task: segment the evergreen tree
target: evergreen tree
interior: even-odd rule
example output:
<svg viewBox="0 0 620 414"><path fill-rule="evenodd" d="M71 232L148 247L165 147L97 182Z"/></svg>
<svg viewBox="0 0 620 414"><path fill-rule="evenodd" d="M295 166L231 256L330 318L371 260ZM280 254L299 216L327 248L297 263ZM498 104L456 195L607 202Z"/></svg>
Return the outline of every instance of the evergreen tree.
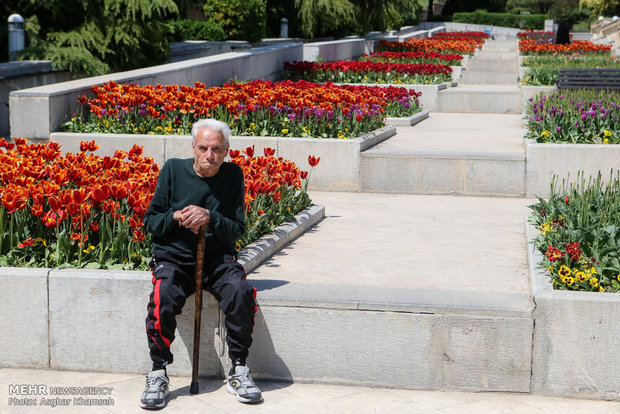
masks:
<svg viewBox="0 0 620 414"><path fill-rule="evenodd" d="M12 0L13 7L21 11L27 22L27 48L19 55L23 58L52 60L54 67L65 69L91 76L105 73L109 71L122 71L161 63L166 60L168 52L168 43L172 40L173 28L166 21L178 15L178 9L174 0L76 0L68 2L63 0L48 0L44 3L33 0Z"/></svg>

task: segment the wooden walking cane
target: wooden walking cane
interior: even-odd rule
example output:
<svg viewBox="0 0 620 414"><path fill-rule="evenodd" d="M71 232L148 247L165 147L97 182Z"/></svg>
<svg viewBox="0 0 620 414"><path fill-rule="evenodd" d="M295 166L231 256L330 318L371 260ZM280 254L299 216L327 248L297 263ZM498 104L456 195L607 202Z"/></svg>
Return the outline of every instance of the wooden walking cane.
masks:
<svg viewBox="0 0 620 414"><path fill-rule="evenodd" d="M200 227L198 238L196 263L196 275L195 306L194 329L193 354L192 359L192 379L190 387L190 394L197 394L199 391L198 373L199 363L200 337L202 304L202 280L204 257L206 224Z"/></svg>

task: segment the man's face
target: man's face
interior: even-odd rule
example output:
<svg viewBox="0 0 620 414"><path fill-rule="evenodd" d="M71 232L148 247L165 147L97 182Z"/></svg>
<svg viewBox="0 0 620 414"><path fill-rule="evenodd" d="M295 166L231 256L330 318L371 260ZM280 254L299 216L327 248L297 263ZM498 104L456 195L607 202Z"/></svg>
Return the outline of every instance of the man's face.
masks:
<svg viewBox="0 0 620 414"><path fill-rule="evenodd" d="M218 132L208 129L203 128L198 133L196 137L196 141L193 145L194 161L194 167L198 174L204 177L211 177L217 174L218 171L228 153L229 145L225 144L224 137Z"/></svg>

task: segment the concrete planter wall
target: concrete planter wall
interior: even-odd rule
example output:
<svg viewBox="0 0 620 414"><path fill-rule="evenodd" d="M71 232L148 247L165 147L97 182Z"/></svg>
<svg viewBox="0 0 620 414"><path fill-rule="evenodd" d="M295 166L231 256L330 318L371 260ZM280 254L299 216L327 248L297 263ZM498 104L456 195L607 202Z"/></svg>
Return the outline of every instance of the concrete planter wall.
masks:
<svg viewBox="0 0 620 414"><path fill-rule="evenodd" d="M3 310L0 314L0 339L3 349L3 356L0 360L0 366L49 367L48 306L48 291L47 276L50 269L4 268L0 267L0 301L3 305Z"/></svg>
<svg viewBox="0 0 620 414"><path fill-rule="evenodd" d="M373 41L369 41L365 39L346 39L344 40L339 40L311 43L307 43L303 45L303 60L312 62L319 61L354 60L363 54L372 52L374 49Z"/></svg>
<svg viewBox="0 0 620 414"><path fill-rule="evenodd" d="M0 63L0 103L0 136L8 136L10 131L9 122L9 108L7 104L9 100L9 93L12 91L60 82L74 79L76 76L66 71L53 70L51 61L11 61L13 62Z"/></svg>
<svg viewBox="0 0 620 414"><path fill-rule="evenodd" d="M530 103L529 98L535 99L537 95L542 94L548 94L553 92L557 90L556 85L550 86L535 86L521 85L522 106L524 113L527 107Z"/></svg>
<svg viewBox="0 0 620 414"><path fill-rule="evenodd" d="M243 149L254 145L256 154L262 155L264 148L268 147L276 150L275 156L294 161L301 170L309 170L308 156L313 155L321 158L319 165L313 170L310 181L310 188L316 189L346 191L358 191L360 187L360 152L394 135L397 131L394 126L389 125L359 137L345 140L338 139L262 137L231 137L230 142L231 149ZM79 152L80 140L95 140L102 146L96 154L112 156L116 149L127 150L135 143L144 147L144 155L154 158L157 163L161 165L169 158L192 158L191 136L152 135L89 134L75 133L51 133L50 139L61 144L63 152Z"/></svg>
<svg viewBox="0 0 620 414"><path fill-rule="evenodd" d="M5 306L0 316L0 339L5 347L0 367L47 367L59 369L116 372L144 372L149 370L151 364L148 352L144 322L148 300L152 285L150 272L67 269L0 268L0 299ZM283 224L272 233L247 246L240 252L239 259L249 273L270 256L322 219L326 213L322 206L313 206L298 215L296 221ZM222 325L216 300L206 292L203 299L203 316L201 330L201 347L200 374L206 376L218 376L221 370L220 357L225 357ZM171 348L176 360L170 371L182 375L190 375L193 338L193 311L194 299L192 295L186 302L185 311L179 316L176 337Z"/></svg>
<svg viewBox="0 0 620 414"><path fill-rule="evenodd" d="M550 184L554 175L557 175L560 179L565 178L570 174L571 180L576 180L578 171L583 171L586 177L591 176L596 177L600 170L604 180L609 179L609 174L612 169L618 170L620 166L620 145L575 144L549 143L542 144L528 138L526 142L526 195L537 195L543 197L549 197Z"/></svg>
<svg viewBox="0 0 620 414"><path fill-rule="evenodd" d="M575 292L553 290L550 279L543 270L537 267L543 255L531 244L528 250L533 297L536 305L535 314L535 326L533 350L532 389L534 393L592 398L620 399L620 361L617 356L617 345L620 341L620 326L617 322L617 316L620 311L620 295L611 293ZM528 240L532 242L538 233L531 223L526 223Z"/></svg>
<svg viewBox="0 0 620 414"><path fill-rule="evenodd" d="M232 79L247 80L261 79L276 80L279 76L285 61L301 60L303 55L303 47L301 43L284 43L270 46L236 52L227 53L130 71L111 74L16 91L9 93L11 136L40 139L47 139L51 131L56 131L62 123L67 121L76 108L78 96L91 94L91 86L111 81L122 83L136 83L141 85L154 84L166 84L193 85L196 81L204 83L208 86L220 85Z"/></svg>

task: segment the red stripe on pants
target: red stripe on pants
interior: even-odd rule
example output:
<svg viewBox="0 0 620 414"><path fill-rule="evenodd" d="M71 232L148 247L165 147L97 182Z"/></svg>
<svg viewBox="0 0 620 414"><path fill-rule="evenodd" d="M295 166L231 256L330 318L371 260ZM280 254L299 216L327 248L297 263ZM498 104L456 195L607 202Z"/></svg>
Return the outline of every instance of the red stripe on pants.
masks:
<svg viewBox="0 0 620 414"><path fill-rule="evenodd" d="M159 310L160 308L160 289L161 279L157 279L154 288L154 302L155 306L154 311L155 322L154 326L159 335L163 340L169 348L171 341L162 334L161 327Z"/></svg>

